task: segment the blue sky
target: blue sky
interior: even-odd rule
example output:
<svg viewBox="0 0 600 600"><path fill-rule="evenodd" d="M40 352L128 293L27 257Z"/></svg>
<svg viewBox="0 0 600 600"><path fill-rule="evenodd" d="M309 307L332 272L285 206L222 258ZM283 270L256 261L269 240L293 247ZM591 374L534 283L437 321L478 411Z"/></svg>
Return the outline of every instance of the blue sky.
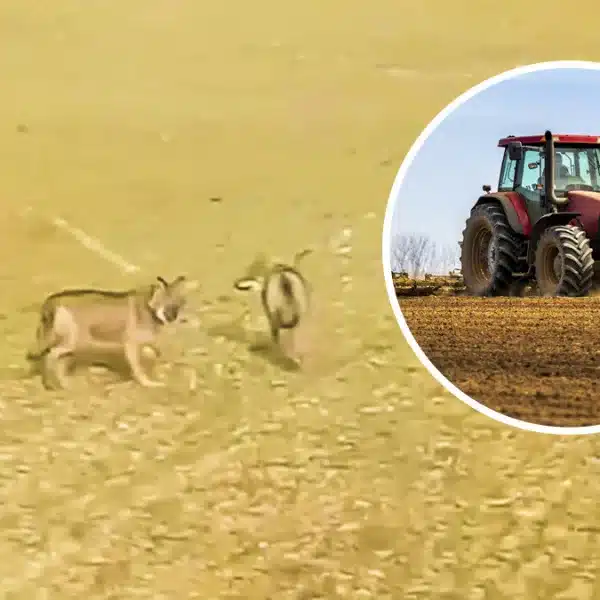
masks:
<svg viewBox="0 0 600 600"><path fill-rule="evenodd" d="M392 223L392 236L409 233L425 234L443 244L456 244L459 240L471 207L482 192L481 185L489 183L496 190L503 151L496 146L499 139L508 135L542 135L547 128L556 133L574 133L600 135L600 71L585 69L563 68L525 74L497 84L481 92L459 107L443 121L425 142L409 169L397 196Z"/></svg>

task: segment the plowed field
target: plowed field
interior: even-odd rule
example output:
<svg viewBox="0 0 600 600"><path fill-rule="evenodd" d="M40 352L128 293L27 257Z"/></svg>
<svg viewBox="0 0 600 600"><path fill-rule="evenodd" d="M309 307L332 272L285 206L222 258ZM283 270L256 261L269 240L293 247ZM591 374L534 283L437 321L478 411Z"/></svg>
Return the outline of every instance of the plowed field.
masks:
<svg viewBox="0 0 600 600"><path fill-rule="evenodd" d="M600 396L598 392L598 378L600 374L600 297L571 299L507 298L426 297L401 299L400 306L410 328L420 346L437 368L454 384L474 399L499 412L525 421L554 426L580 426L600 423Z"/></svg>

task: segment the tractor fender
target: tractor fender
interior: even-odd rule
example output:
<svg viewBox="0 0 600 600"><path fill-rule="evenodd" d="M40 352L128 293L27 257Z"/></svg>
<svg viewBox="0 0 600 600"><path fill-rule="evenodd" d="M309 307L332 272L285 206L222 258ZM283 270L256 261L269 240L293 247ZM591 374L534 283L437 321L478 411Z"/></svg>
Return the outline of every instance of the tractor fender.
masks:
<svg viewBox="0 0 600 600"><path fill-rule="evenodd" d="M559 225L566 225L581 216L581 213L561 211L562 212L551 213L545 214L536 221L532 228L528 246L528 264L532 265L535 259L535 254L539 240L544 232L547 228Z"/></svg>
<svg viewBox="0 0 600 600"><path fill-rule="evenodd" d="M520 235L528 235L531 229L531 225L529 219L526 209L520 197L517 193L501 193L497 192L495 193L485 194L478 199L475 206L478 206L487 203L497 203L501 205L510 226L514 232Z"/></svg>

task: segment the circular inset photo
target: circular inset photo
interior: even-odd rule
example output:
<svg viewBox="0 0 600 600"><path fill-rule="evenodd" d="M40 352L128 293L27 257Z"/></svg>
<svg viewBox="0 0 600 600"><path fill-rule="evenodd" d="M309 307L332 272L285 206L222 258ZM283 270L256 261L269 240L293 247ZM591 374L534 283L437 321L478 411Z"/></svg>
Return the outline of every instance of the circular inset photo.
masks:
<svg viewBox="0 0 600 600"><path fill-rule="evenodd" d="M407 340L434 377L461 400L501 422L532 431L566 434L600 432L600 123L596 102L600 95L600 63L561 61L527 66L505 72L472 88L445 108L419 136L401 166L390 195L383 232L383 263L390 301Z"/></svg>

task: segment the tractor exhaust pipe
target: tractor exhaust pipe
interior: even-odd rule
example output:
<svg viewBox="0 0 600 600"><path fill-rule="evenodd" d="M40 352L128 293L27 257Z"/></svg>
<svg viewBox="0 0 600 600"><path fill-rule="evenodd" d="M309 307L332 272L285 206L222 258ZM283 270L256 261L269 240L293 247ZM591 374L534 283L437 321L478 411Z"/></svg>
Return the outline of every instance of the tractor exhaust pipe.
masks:
<svg viewBox="0 0 600 600"><path fill-rule="evenodd" d="M561 206L566 205L569 201L568 197L561 198L557 197L554 190L555 186L555 150L553 137L551 131L545 131L545 172L544 183L546 199L554 206Z"/></svg>

